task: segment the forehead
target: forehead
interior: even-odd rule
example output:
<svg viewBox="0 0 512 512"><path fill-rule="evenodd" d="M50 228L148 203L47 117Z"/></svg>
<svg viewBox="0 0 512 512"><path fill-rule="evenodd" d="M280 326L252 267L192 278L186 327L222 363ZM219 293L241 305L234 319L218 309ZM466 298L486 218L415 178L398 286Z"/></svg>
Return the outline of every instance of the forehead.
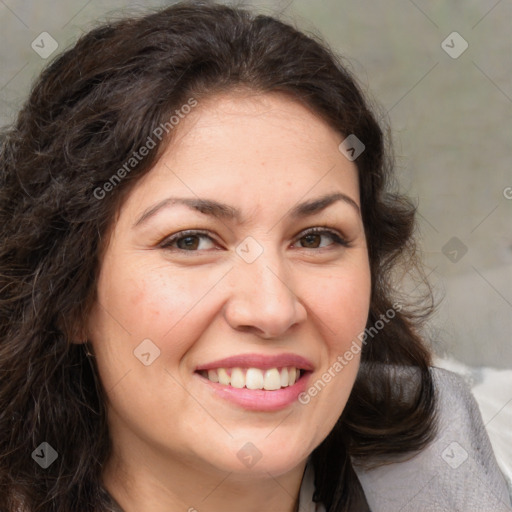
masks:
<svg viewBox="0 0 512 512"><path fill-rule="evenodd" d="M173 142L173 154L191 147L201 145L205 149L218 150L214 153L224 150L234 155L238 146L242 146L245 150L260 154L265 150L270 151L269 156L275 159L280 153L284 154L294 146L297 153L308 158L318 156L326 150L326 145L331 145L335 151L338 146L342 135L335 130L317 114L301 102L287 94L278 92L262 93L247 91L235 91L230 93L219 94L199 101L198 106L182 120L178 127L177 134ZM318 151L312 151L316 146Z"/></svg>
<svg viewBox="0 0 512 512"><path fill-rule="evenodd" d="M174 195L215 198L249 208L256 202L261 204L279 201L286 205L283 196L289 197L291 202L337 190L350 195L355 201L359 202L359 189L356 165L343 156L338 148L343 136L303 104L289 96L281 93L236 92L218 95L199 101L197 107L181 119L172 140L153 169L141 179L132 192L140 206L163 199L170 193Z"/></svg>

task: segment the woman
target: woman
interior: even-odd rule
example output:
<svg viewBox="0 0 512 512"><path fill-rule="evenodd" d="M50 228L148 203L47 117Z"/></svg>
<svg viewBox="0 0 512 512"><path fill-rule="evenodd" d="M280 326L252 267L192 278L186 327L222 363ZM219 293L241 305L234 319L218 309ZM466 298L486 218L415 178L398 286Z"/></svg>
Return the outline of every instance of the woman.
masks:
<svg viewBox="0 0 512 512"><path fill-rule="evenodd" d="M209 3L187 1L138 19L128 18L90 31L43 72L13 127L4 133L1 158L1 288L0 509L5 511L276 510L280 511L427 510L509 510L508 498L476 406L468 391L454 375L431 368L430 353L416 330L425 313L400 299L391 276L397 264L413 262L414 207L388 187L393 168L381 131L354 79L321 43L272 18Z"/></svg>

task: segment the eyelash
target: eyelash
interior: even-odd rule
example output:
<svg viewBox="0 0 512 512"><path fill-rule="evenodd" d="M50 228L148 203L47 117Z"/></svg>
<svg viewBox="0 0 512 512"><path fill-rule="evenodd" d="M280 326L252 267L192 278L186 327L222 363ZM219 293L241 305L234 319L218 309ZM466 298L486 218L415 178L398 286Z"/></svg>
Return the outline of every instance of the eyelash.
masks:
<svg viewBox="0 0 512 512"><path fill-rule="evenodd" d="M324 250L333 245L337 245L345 247L350 247L350 242L344 238L336 231L325 226L311 228L301 233L294 243L295 243L306 236L312 234L329 235L333 241L333 243L326 247L314 248L300 247L300 249L313 250ZM159 245L160 248L172 251L178 251L184 253L195 253L201 250L188 250L170 246L174 243L184 238L195 236L201 237L202 236L209 238L212 242L216 243L215 241L208 232L200 230L186 230L177 233L163 240Z"/></svg>

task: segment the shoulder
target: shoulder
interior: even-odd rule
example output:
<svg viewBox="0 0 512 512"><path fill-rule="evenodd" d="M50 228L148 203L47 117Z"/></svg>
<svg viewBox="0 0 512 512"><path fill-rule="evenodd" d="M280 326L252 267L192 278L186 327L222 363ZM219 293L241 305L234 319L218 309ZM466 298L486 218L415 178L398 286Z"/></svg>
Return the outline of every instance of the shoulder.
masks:
<svg viewBox="0 0 512 512"><path fill-rule="evenodd" d="M356 470L372 512L403 511L448 511L459 510L512 511L510 499L505 481L499 469L477 404L468 386L462 378L453 372L433 367L431 373L437 397L437 431L433 440L425 449L404 461L385 465L371 470Z"/></svg>

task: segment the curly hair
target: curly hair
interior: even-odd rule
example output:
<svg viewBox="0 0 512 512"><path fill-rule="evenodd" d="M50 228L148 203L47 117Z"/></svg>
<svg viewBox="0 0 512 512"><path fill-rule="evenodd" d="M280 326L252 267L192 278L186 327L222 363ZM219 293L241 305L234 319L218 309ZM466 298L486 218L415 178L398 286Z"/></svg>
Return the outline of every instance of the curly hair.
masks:
<svg viewBox="0 0 512 512"><path fill-rule="evenodd" d="M415 206L393 189L393 155L369 102L341 59L323 41L272 17L205 1L184 2L138 17L127 17L93 29L56 58L40 75L13 125L4 129L1 136L0 175L0 505L2 511L102 512L116 508L113 500L101 484L101 471L111 452L105 400L95 361L86 356L85 344L77 344L95 298L101 256L126 194L153 166L175 133L165 124L182 104L242 87L258 92L284 92L313 110L342 135L355 134L367 147L355 162L359 174L361 207L369 255L372 285L368 326L372 326L394 305L398 291L391 274L400 262L416 261L414 240ZM356 464L380 463L424 448L435 432L435 394L430 372L430 351L418 332L423 312L408 304L362 348L360 369L348 402L334 429L312 454L316 488L315 499L323 502L328 512L364 509L366 501L354 469ZM167 133L108 190L108 200L100 200L110 179L162 125ZM58 451L58 459L43 472L30 455L45 440ZM393 368L413 369L399 375Z"/></svg>

